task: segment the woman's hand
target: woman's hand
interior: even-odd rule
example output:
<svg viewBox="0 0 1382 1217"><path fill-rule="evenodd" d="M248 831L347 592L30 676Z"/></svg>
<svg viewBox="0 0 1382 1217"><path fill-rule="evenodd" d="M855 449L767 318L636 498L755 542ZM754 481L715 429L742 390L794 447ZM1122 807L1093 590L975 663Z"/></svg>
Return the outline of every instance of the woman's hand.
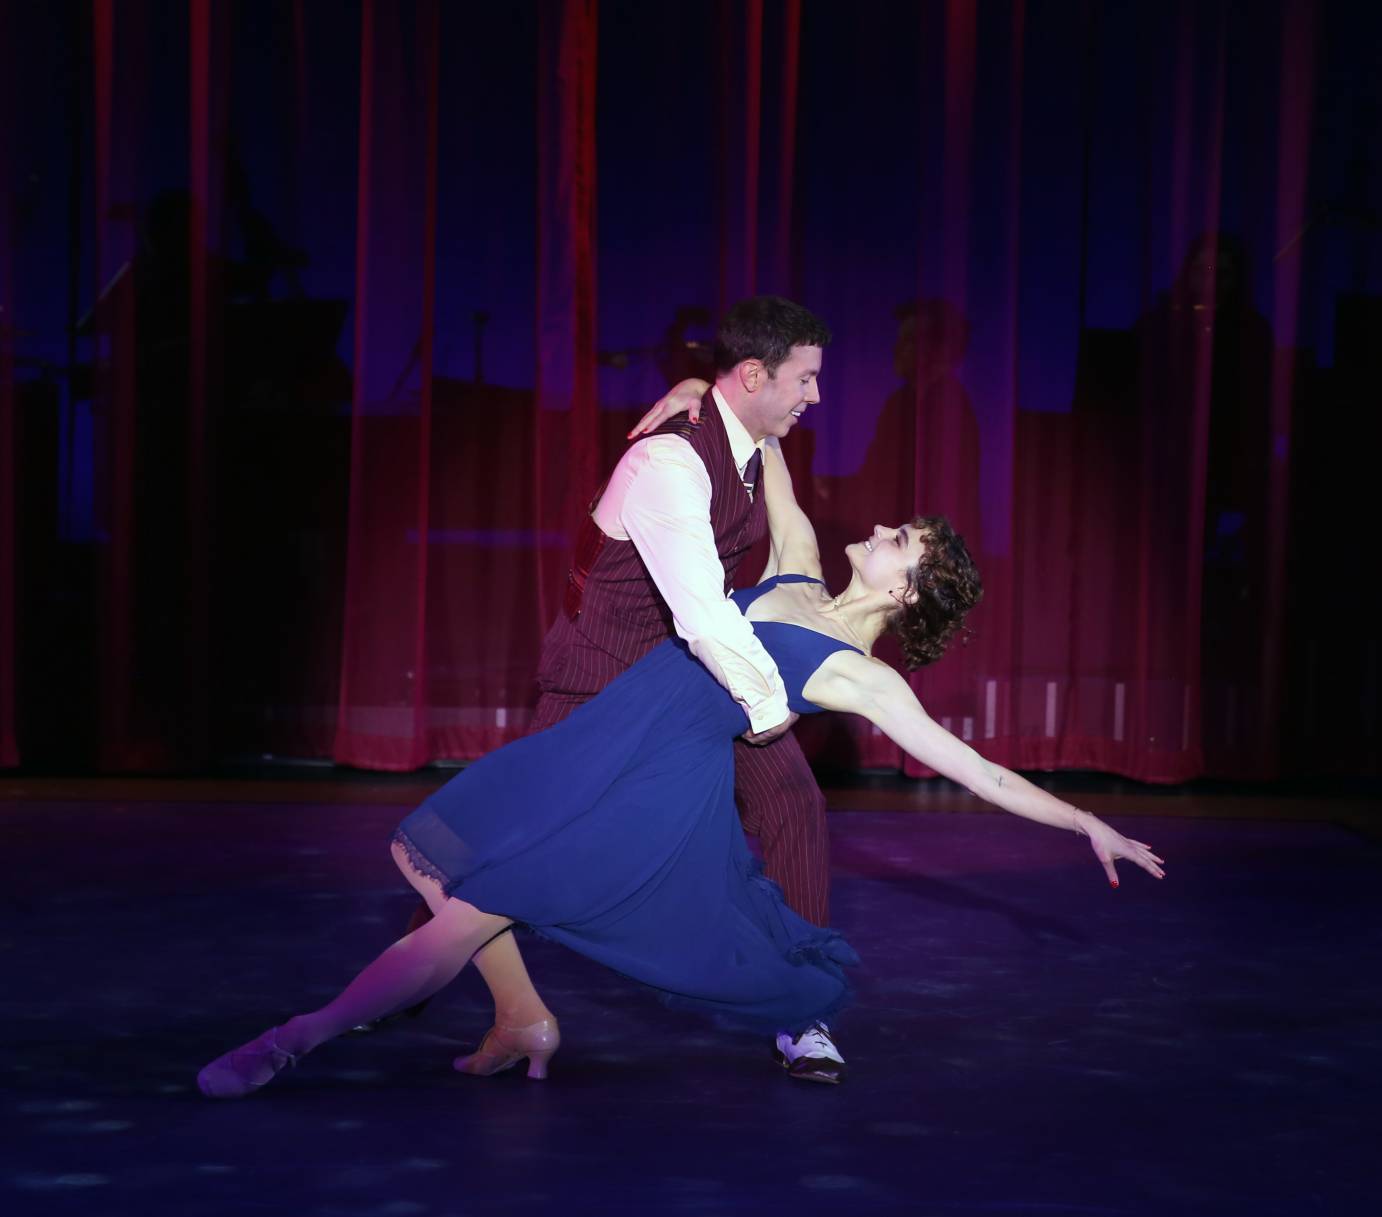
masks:
<svg viewBox="0 0 1382 1217"><path fill-rule="evenodd" d="M711 386L704 380L692 378L680 382L669 390L642 418L628 434L630 440L654 430L664 422L682 412L686 412L691 422L698 424L702 399Z"/></svg>
<svg viewBox="0 0 1382 1217"><path fill-rule="evenodd" d="M1129 839L1089 813L1076 812L1074 819L1075 831L1088 838L1095 855L1103 867L1112 887L1117 888L1119 884L1114 862L1120 858L1135 863L1157 879L1164 878L1162 867L1164 860L1153 853L1147 844Z"/></svg>

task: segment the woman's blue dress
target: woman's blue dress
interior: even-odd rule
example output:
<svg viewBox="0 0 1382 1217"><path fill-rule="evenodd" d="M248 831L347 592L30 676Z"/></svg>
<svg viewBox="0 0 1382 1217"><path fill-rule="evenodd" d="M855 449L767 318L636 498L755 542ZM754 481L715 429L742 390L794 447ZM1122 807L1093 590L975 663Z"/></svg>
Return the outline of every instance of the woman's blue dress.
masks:
<svg viewBox="0 0 1382 1217"><path fill-rule="evenodd" d="M797 1030L838 1010L850 993L841 967L859 959L840 935L807 922L790 909L749 851L736 812L733 793L733 740L749 728L742 709L678 639L661 644L561 722L477 760L404 819L396 835L417 870L441 882L445 891L487 912L503 915L659 991L673 1004L690 1005L756 1028ZM779 667L793 711L806 714L820 709L802 698L803 685L826 658L848 644L793 624L755 622L754 632ZM810 581L790 574L733 594L741 611L777 583Z"/></svg>

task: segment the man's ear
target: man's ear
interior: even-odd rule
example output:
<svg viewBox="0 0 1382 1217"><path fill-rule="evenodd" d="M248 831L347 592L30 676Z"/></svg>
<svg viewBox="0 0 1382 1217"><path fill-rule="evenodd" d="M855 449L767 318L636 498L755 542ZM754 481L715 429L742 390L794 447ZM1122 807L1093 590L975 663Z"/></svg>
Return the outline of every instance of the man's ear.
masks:
<svg viewBox="0 0 1382 1217"><path fill-rule="evenodd" d="M747 393L756 392L762 383L766 375L764 366L760 360L754 359L748 359L741 362L738 366L738 374L741 385Z"/></svg>

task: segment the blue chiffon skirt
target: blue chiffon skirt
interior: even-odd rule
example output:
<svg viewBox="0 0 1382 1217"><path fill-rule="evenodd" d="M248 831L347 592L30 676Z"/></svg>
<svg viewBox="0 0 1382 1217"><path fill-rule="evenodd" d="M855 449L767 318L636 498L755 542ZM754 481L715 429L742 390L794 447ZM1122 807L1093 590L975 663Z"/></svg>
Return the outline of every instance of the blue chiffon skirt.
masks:
<svg viewBox="0 0 1382 1217"><path fill-rule="evenodd" d="M793 912L747 848L733 796L733 739L748 728L742 709L678 641L660 645L558 725L499 749L468 767L406 818L396 834L416 869L484 912L503 915L655 989L674 1005L696 1007L748 1028L796 1031L839 1010L850 994L842 968L859 960L839 934L807 922Z"/></svg>

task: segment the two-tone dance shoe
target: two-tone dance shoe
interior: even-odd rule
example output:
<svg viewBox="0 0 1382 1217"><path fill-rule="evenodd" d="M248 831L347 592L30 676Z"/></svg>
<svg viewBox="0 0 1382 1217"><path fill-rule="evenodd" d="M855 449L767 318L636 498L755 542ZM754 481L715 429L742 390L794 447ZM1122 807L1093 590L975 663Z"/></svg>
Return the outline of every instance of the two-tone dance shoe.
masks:
<svg viewBox="0 0 1382 1217"><path fill-rule="evenodd" d="M835 1045L826 1024L817 1022L795 1036L785 1032L779 1033L776 1039L775 1056L792 1077L801 1080L837 1085L844 1078L846 1070L844 1059Z"/></svg>
<svg viewBox="0 0 1382 1217"><path fill-rule="evenodd" d="M527 1077L537 1080L546 1079L548 1063L560 1044L559 1028L556 1019L546 1019L522 1028L491 1027L474 1053L455 1058L452 1066L459 1072L479 1076L488 1076L509 1069L526 1057L528 1061Z"/></svg>
<svg viewBox="0 0 1382 1217"><path fill-rule="evenodd" d="M212 1098L235 1098L242 1097L262 1087L284 1068L296 1065L299 1057L280 1047L276 1041L277 1027L273 1027L248 1043L221 1056L203 1068L197 1075L197 1084L203 1094Z"/></svg>

